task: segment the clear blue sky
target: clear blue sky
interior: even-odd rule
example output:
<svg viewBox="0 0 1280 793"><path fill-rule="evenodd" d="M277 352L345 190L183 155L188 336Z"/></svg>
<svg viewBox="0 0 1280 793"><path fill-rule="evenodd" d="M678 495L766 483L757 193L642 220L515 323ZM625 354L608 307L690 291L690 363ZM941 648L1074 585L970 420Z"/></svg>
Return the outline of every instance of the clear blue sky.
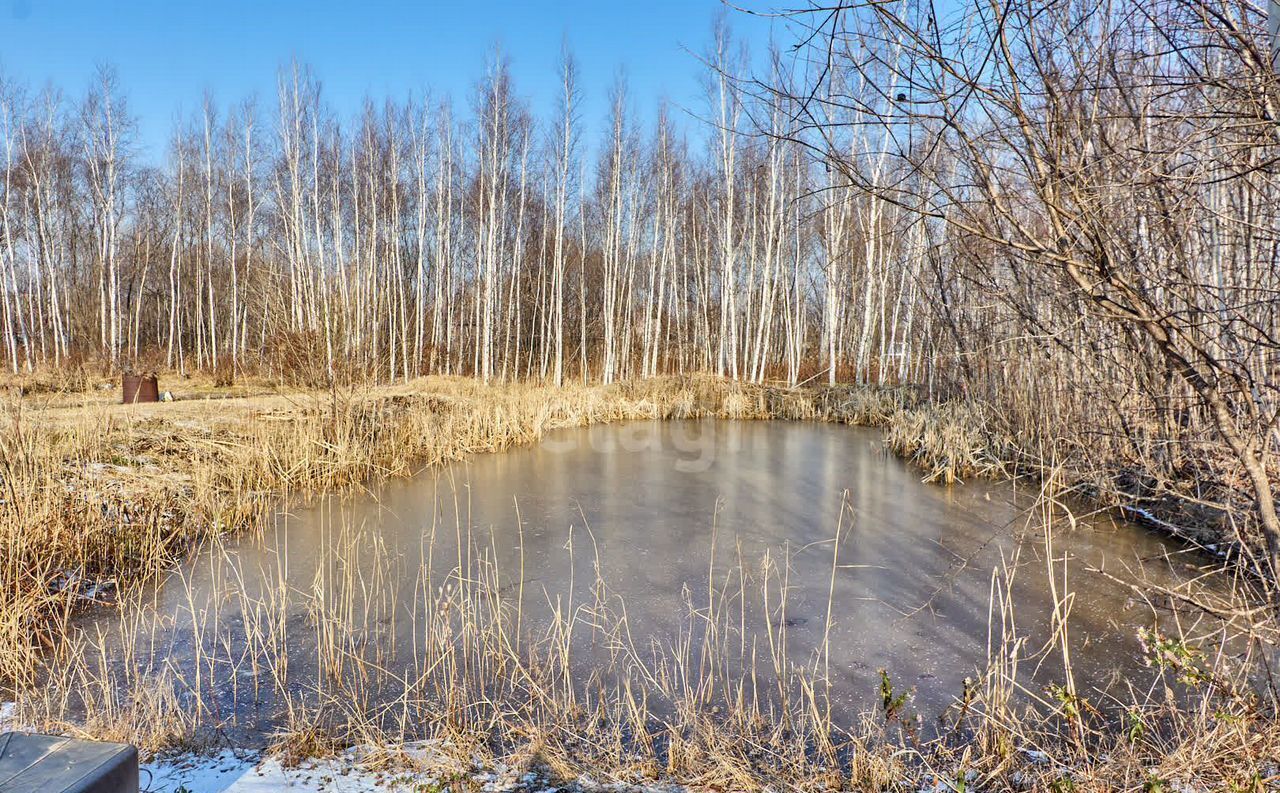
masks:
<svg viewBox="0 0 1280 793"><path fill-rule="evenodd" d="M139 129L138 143L147 159L161 159L175 114L196 112L207 87L221 108L255 93L266 110L274 105L276 71L293 57L311 65L322 84L326 100L345 117L357 110L364 96L401 98L429 87L435 95L450 94L459 110L464 110L495 42L510 56L517 89L544 118L555 95L556 67L562 39L566 36L579 62L589 140L594 141L607 109L607 92L620 67L625 71L634 107L648 120L660 97L701 110L700 65L684 48L702 53L710 42L712 22L724 8L720 0L469 0L461 2L372 0L341 2L330 0L0 0L0 69L34 89L52 81L74 99L82 93L99 62L115 66ZM730 14L737 35L762 52L768 37L768 24Z"/></svg>

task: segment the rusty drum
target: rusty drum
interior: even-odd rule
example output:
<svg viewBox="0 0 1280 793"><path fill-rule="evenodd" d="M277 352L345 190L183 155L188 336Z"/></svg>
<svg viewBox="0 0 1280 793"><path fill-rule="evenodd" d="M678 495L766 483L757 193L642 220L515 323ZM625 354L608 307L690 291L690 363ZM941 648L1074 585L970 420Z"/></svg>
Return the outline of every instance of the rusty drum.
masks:
<svg viewBox="0 0 1280 793"><path fill-rule="evenodd" d="M158 385L158 378L154 375L144 375L125 373L122 380L122 403L129 404L148 402L155 402L159 400Z"/></svg>

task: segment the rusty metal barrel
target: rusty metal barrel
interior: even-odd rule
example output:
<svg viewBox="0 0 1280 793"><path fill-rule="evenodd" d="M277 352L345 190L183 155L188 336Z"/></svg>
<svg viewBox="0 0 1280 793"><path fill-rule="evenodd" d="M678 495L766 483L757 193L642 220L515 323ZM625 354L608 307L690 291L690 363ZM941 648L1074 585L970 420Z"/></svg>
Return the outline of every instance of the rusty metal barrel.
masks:
<svg viewBox="0 0 1280 793"><path fill-rule="evenodd" d="M122 379L122 403L129 404L148 402L155 402L159 401L158 380L155 375L144 375L125 373Z"/></svg>

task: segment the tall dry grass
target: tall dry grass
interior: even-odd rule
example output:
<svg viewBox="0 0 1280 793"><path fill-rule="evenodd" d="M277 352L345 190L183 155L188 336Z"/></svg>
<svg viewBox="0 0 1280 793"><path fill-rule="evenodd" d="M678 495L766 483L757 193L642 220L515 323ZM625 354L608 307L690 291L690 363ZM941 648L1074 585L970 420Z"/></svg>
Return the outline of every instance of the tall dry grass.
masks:
<svg viewBox="0 0 1280 793"><path fill-rule="evenodd" d="M907 399L906 391L813 393L743 385L712 378L665 379L611 386L486 385L462 378L431 378L397 386L289 393L243 399L204 399L148 406L118 406L101 399L81 406L43 405L40 398L8 396L0 408L0 643L0 679L30 682L37 660L62 632L69 615L83 602L113 598L117 588L134 586L163 572L205 540L258 523L282 494L325 492L377 476L403 476L421 468L537 440L552 429L621 420L710 417L747 419L784 418L864 422L891 414Z"/></svg>
<svg viewBox="0 0 1280 793"><path fill-rule="evenodd" d="M340 574L307 593L305 637L290 627L279 595L238 590L229 570L227 594L244 627L236 643L214 630L218 615L191 601L179 630L198 649L197 662L183 670L155 663L156 636L141 592L197 547L214 548L226 534L261 523L284 494L324 492L538 439L552 429L619 420L709 417L829 421L884 425L892 448L921 465L927 478L945 481L1012 471L1007 447L978 408L922 406L912 392L758 387L709 378L665 379L607 386L484 385L471 380L434 378L393 387L305 392L122 408L101 403L71 408L11 397L4 405L0 471L0 678L22 697L24 719L56 729L132 741L154 751L224 724L218 697L270 701L285 714L276 749L294 757L356 742L385 747L388 762L426 762L457 771L477 757L515 769L538 765L565 779L581 773L632 783L663 778L710 790L888 789L908 781L938 789L1149 790L1185 779L1226 789L1263 790L1278 772L1267 760L1280 754L1274 688L1248 686L1275 651L1274 616L1245 595L1226 602L1134 589L1223 624L1245 640L1246 658L1205 653L1174 619L1148 642L1160 685L1099 703L1067 681L1059 691L1027 691L1019 673L1029 650L1016 632L1009 566L993 575L988 659L938 731L922 731L887 672L883 707L850 722L832 719L828 692L830 655L791 659L785 653L785 566L766 558L732 571L712 570L681 631L660 654L629 635L625 606L598 580L589 603L535 614L479 548L438 579L428 566L419 590L422 628L411 667L390 663L394 637L368 631L394 604L343 560L367 542L359 527L341 526L323 548ZM88 601L111 601L123 616L112 635L77 634L70 616ZM1060 467L1047 476L1041 523L1050 565L1054 524L1067 514L1060 497L1072 476ZM1069 590L1056 593L1057 652L1070 670ZM765 606L748 637L734 609L748 589ZM610 650L606 667L583 674L582 636ZM299 690L299 653L315 662L317 685ZM429 762L404 742L427 741Z"/></svg>
<svg viewBox="0 0 1280 793"><path fill-rule="evenodd" d="M987 656L936 722L920 722L910 696L886 669L879 704L853 716L833 705L832 687L846 659L834 657L826 639L801 654L788 641L789 563L770 554L716 564L710 553L705 580L692 583L675 631L653 638L632 627L631 608L599 573L552 602L523 591L525 564L499 566L488 538L463 525L431 525L409 604L388 583L399 560L379 552L377 526L353 520L342 510L320 528L316 581L300 588L278 567L256 570L212 540L201 573L218 582L213 598L194 581L171 582L179 607L140 596L120 603L121 618L83 636L23 702L22 718L48 729L134 741L148 750L215 738L242 719L268 718L278 726L270 748L286 759L301 759L351 745L374 747L381 761L464 778L476 765L570 781L585 774L603 783L643 784L663 780L716 791L933 789L1150 790L1152 786L1260 790L1275 781L1269 760L1280 747L1275 712L1250 683L1256 659L1233 657L1205 639L1194 609L1152 609L1165 620L1146 639L1154 674L1148 683L1102 696L1072 676L1071 590L1055 537L1074 521L1051 485L1027 521L1040 534L1040 557L1063 588L1053 594L1052 636L1041 648L1019 632L1021 607L1011 593L1020 566L1015 558L992 571ZM1062 665L1062 685L1029 688L1027 670L1037 662ZM595 555L592 544L569 542L563 553ZM1257 640L1275 642L1274 630L1258 623ZM413 612L408 633L394 615L405 608ZM828 594L827 616L838 621L840 604ZM172 646L190 647L173 667ZM841 561L832 550L833 580Z"/></svg>

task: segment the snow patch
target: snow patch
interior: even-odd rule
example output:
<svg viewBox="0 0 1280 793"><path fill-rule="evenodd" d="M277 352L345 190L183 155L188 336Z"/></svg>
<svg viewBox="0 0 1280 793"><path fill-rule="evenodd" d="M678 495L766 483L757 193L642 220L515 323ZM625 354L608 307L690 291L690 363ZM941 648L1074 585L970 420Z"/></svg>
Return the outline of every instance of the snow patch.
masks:
<svg viewBox="0 0 1280 793"><path fill-rule="evenodd" d="M284 767L277 758L264 758L260 753L228 750L206 756L187 754L162 759L142 765L142 793L273 793L278 790L299 793L378 793L382 791L413 793L441 789L456 789L455 782L462 780L470 784L464 789L498 793L685 793L679 785L661 784L639 787L623 783L601 783L584 774L566 785L559 785L532 771L524 771L499 763L490 767L466 764L434 773L410 770L372 770L360 764L368 753L354 746L332 758L307 760L294 767ZM398 747L411 759L433 761L443 758L436 743L424 741Z"/></svg>
<svg viewBox="0 0 1280 793"><path fill-rule="evenodd" d="M380 791L419 791L433 788L440 780L424 773L365 770L359 766L354 755L349 752L334 758L304 761L295 767L286 768L275 758L263 758L260 754L225 750L213 755L182 755L161 759L141 766L142 791L146 793L267 793L277 791L292 791L312 793L376 793Z"/></svg>
<svg viewBox="0 0 1280 793"><path fill-rule="evenodd" d="M294 768L285 768L274 758L265 761L239 778L225 793L270 793L274 791L313 791L317 793L376 793L380 791L419 791L433 788L440 780L426 774L409 772L367 771L356 767L349 758L338 758L305 762Z"/></svg>
<svg viewBox="0 0 1280 793"><path fill-rule="evenodd" d="M235 753L229 749L219 753L207 756L185 755L160 759L144 764L140 768L141 789L150 793L224 793L257 764L259 759L256 754Z"/></svg>

